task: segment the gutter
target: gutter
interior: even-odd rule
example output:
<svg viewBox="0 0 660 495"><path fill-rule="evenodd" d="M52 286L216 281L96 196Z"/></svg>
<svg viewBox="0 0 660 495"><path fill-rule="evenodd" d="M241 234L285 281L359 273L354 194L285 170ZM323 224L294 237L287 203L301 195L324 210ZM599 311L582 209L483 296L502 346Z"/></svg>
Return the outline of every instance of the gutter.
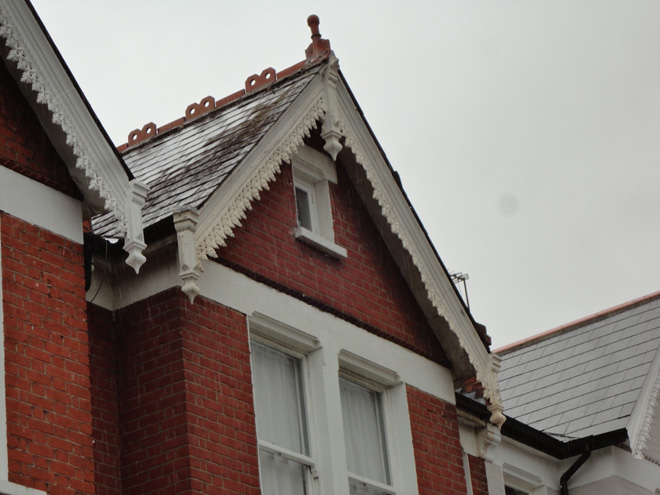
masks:
<svg viewBox="0 0 660 495"><path fill-rule="evenodd" d="M562 442L548 434L538 430L519 421L514 418L508 416L501 430L502 435L560 460L568 459L577 455L584 455L587 449L591 452L604 448L621 444L628 440L628 434L625 428L587 437L575 439L568 442ZM455 393L457 409L458 408L470 413L487 422L490 415L486 405L469 398L459 393Z"/></svg>

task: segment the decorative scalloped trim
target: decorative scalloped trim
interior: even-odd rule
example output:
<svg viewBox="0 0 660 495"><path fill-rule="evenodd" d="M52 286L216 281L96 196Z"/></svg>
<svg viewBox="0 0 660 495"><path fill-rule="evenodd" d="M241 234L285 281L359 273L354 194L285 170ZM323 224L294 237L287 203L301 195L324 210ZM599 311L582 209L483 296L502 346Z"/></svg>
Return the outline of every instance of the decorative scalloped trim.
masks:
<svg viewBox="0 0 660 495"><path fill-rule="evenodd" d="M37 94L37 103L45 104L52 115L52 121L62 129L66 136L66 144L71 147L76 159L75 167L84 172L86 177L90 179L90 189L97 191L104 200L106 210L113 212L118 221L118 230L122 233L126 231L126 224L124 212L120 209L117 200L105 184L102 175L90 159L86 147L78 138L79 132L69 120L63 110L59 98L49 90L50 84L46 79L43 72L25 46L25 44L18 33L6 8L0 2L0 37L4 38L7 46L10 50L7 58L16 63L22 73L21 81L30 85Z"/></svg>
<svg viewBox="0 0 660 495"><path fill-rule="evenodd" d="M364 154L356 140L344 132L344 121L340 121L341 132L346 138L346 146L350 148L355 155L357 163L361 164L372 187L373 195L392 231L400 240L404 248L410 255L413 263L419 272L429 300L438 313L444 317L451 328L458 328L458 324L450 315L441 299L435 291L432 284L427 275L427 271L421 261L421 257L408 238L405 230L396 220L386 196L383 192L385 188L371 168L365 165L368 161L364 159ZM468 351L468 358L477 372L476 378L484 387L484 397L490 401L491 405L490 409L492 413L491 421L500 427L504 422L505 418L502 413L503 409L497 376L492 369L482 371ZM459 332L454 332L457 337L462 348L467 351L468 347ZM491 369L493 363L491 358Z"/></svg>
<svg viewBox="0 0 660 495"><path fill-rule="evenodd" d="M226 246L226 239L233 236L233 230L241 225L241 221L246 218L245 212L250 209L253 201L260 199L260 192L269 189L269 185L280 171L282 162L288 162L303 143L304 137L310 137L311 130L317 128L317 122L325 114L323 98L320 97L311 107L307 113L301 117L281 144L268 155L250 179L248 184L242 188L231 204L213 226L197 243L197 256L200 261L212 257L217 257L217 248Z"/></svg>
<svg viewBox="0 0 660 495"><path fill-rule="evenodd" d="M655 379L645 411L644 417L636 440L632 450L632 456L636 459L647 459L643 451L646 447L647 442L651 434L651 431L655 421L655 413L660 401L660 373L655 378Z"/></svg>

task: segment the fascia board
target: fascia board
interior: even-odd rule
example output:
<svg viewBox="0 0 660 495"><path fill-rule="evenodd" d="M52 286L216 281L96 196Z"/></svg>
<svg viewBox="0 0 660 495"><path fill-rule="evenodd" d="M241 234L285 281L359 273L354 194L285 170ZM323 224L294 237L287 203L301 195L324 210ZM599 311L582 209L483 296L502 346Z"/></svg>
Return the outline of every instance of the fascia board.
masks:
<svg viewBox="0 0 660 495"><path fill-rule="evenodd" d="M656 463L660 463L658 456L648 451L647 447L650 440L655 440L655 443L660 443L660 414L659 410L660 400L660 348L655 353L654 359L640 391L628 423L627 428L632 454L636 459L648 458Z"/></svg>
<svg viewBox="0 0 660 495"><path fill-rule="evenodd" d="M215 249L225 245L226 239L240 223L253 201L259 199L259 193L265 189L279 171L282 162L289 161L303 143L303 139L323 116L323 109L321 76L317 74L262 139L224 181L199 210L198 223L195 234L197 246L197 255L200 260L215 256Z"/></svg>
<svg viewBox="0 0 660 495"><path fill-rule="evenodd" d="M496 372L493 368L493 357L485 347L457 295L453 286L419 222L412 211L371 133L362 116L356 109L352 97L342 80L337 86L339 111L347 146L351 148L356 157L358 164L362 166L373 187L374 198L380 207L381 213L412 259L419 272L429 300L440 316L444 318L466 352L471 363L477 373L477 377L488 390L491 403L500 403Z"/></svg>

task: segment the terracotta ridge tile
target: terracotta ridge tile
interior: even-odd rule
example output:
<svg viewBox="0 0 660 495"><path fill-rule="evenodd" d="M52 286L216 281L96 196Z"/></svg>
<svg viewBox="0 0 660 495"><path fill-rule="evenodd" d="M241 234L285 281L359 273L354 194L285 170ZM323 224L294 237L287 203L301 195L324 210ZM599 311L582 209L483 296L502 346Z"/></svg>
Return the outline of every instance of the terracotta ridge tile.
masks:
<svg viewBox="0 0 660 495"><path fill-rule="evenodd" d="M135 129L129 133L127 142L116 147L120 153L149 141L156 136L182 126L218 109L223 108L241 99L245 96L255 94L277 82L282 81L300 72L304 69L317 65L317 63L309 64L304 60L278 72L271 67L264 70L260 75L255 74L246 78L245 88L217 100L210 96L205 97L199 102L193 102L186 108L184 116L158 127L151 121L140 129Z"/></svg>

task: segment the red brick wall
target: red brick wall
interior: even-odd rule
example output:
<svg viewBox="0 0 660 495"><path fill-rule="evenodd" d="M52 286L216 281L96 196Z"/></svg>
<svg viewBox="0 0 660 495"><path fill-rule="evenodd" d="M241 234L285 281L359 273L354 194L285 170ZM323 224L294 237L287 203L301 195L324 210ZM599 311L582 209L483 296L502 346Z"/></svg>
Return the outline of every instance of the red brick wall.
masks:
<svg viewBox="0 0 660 495"><path fill-rule="evenodd" d="M126 495L165 493L190 494L189 467L187 463L188 449L185 402L185 389L181 343L181 310L174 294L170 291L132 305L116 313L117 325L121 330L118 337L121 376L119 382L123 488Z"/></svg>
<svg viewBox="0 0 660 495"><path fill-rule="evenodd" d="M270 190L261 192L261 200L255 202L241 228L237 230L228 247L219 249L220 262L247 270L252 277L277 284L304 300L309 301L365 325L367 329L439 362L444 362L444 354L386 247L342 168L338 166L338 185L331 184L335 242L348 250L348 258L337 260L295 239L293 232L296 226L295 202L291 167L285 164L275 182L270 185Z"/></svg>
<svg viewBox="0 0 660 495"><path fill-rule="evenodd" d="M93 436L94 440L93 453L96 491L96 495L121 495L121 468L118 391L118 361L116 341L117 333L114 323L114 315L109 311L89 303L87 307L90 345L91 399L93 422Z"/></svg>
<svg viewBox="0 0 660 495"><path fill-rule="evenodd" d="M92 428L89 359L82 246L6 214L0 213L2 265L2 301L4 314L7 424L10 481L58 495L93 494Z"/></svg>
<svg viewBox="0 0 660 495"><path fill-rule="evenodd" d="M31 108L23 96L4 63L0 63L0 166L4 166L56 189L77 198L82 197L71 178L65 165L51 144Z"/></svg>
<svg viewBox="0 0 660 495"><path fill-rule="evenodd" d="M467 491L465 481L465 477L456 408L455 406L408 385L407 392L418 481L419 495L426 495L435 494L464 495Z"/></svg>
<svg viewBox="0 0 660 495"><path fill-rule="evenodd" d="M488 487L485 463L483 459L468 454L468 458L473 491L473 495L488 495Z"/></svg>
<svg viewBox="0 0 660 495"><path fill-rule="evenodd" d="M228 493L258 495L258 462L252 393L246 316L200 297L191 305L180 289L174 288L117 312L117 323L122 329L118 344L121 351L121 375L120 384L124 490L125 495Z"/></svg>

